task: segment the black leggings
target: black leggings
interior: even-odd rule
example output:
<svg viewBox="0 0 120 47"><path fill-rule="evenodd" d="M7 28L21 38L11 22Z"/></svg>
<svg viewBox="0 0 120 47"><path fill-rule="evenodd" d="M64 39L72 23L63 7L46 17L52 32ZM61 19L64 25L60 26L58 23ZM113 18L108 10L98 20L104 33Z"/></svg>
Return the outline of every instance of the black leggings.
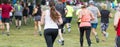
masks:
<svg viewBox="0 0 120 47"><path fill-rule="evenodd" d="M90 34L91 32L91 27L80 27L79 31L80 29L80 42L81 46L83 46L83 42L84 32L86 32L86 37L88 44L88 46L91 46Z"/></svg>
<svg viewBox="0 0 120 47"><path fill-rule="evenodd" d="M47 47L53 47L54 42L58 34L58 29L47 29L45 30L44 31L44 35L47 45Z"/></svg>

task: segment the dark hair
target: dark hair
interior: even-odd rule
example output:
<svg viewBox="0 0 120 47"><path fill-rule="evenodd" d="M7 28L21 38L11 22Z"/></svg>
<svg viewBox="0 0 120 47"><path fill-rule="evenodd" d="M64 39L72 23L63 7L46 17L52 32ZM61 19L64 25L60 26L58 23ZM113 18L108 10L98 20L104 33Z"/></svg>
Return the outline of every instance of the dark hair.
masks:
<svg viewBox="0 0 120 47"><path fill-rule="evenodd" d="M60 15L56 12L55 3L54 2L50 2L49 4L50 8L50 16L54 22L60 22L58 20Z"/></svg>

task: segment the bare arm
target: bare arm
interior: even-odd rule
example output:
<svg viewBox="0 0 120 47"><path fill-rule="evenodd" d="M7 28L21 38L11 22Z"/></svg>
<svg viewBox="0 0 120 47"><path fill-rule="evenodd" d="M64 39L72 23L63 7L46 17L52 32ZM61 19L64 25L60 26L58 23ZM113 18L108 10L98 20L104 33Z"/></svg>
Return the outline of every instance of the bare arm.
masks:
<svg viewBox="0 0 120 47"><path fill-rule="evenodd" d="M101 17L101 14L99 10L97 11L98 13L98 17Z"/></svg>
<svg viewBox="0 0 120 47"><path fill-rule="evenodd" d="M36 12L37 14L38 9L36 8L35 7L32 14L33 16Z"/></svg>
<svg viewBox="0 0 120 47"><path fill-rule="evenodd" d="M63 22L61 15L62 16L57 10L57 12L59 16L59 21L61 25Z"/></svg>
<svg viewBox="0 0 120 47"><path fill-rule="evenodd" d="M90 11L91 20L94 20L95 18L92 12Z"/></svg>

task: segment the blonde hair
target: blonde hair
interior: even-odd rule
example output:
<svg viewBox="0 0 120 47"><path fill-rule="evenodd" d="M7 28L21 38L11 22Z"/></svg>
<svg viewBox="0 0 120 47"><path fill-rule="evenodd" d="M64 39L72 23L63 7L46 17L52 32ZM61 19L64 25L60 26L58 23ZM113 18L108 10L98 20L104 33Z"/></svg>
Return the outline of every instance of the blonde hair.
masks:
<svg viewBox="0 0 120 47"><path fill-rule="evenodd" d="M105 10L107 9L107 4L103 4L105 3L101 4L101 8Z"/></svg>

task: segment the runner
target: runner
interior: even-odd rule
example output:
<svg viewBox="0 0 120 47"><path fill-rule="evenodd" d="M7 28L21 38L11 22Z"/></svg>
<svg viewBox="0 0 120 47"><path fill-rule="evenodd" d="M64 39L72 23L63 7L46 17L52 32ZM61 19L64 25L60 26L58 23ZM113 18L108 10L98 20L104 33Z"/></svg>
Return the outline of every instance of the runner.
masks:
<svg viewBox="0 0 120 47"><path fill-rule="evenodd" d="M79 27L81 20L80 18L79 20L80 15L81 14L79 14L81 10L81 6L83 5L80 4L76 6L78 6L77 12L76 10L76 15L78 19L77 24L78 24L78 28ZM79 28L78 29L79 31Z"/></svg>
<svg viewBox="0 0 120 47"><path fill-rule="evenodd" d="M108 36L108 33L106 31L108 27L109 23L109 17L112 18L112 16L109 10L107 10L107 6L108 5L104 4L101 6L102 10L100 11L101 15L101 30L105 38L109 37ZM103 41L105 41L104 39Z"/></svg>
<svg viewBox="0 0 120 47"><path fill-rule="evenodd" d="M30 3L28 7L29 7L29 15L30 21L32 21L31 18L32 20L32 15L34 7L33 3Z"/></svg>
<svg viewBox="0 0 120 47"><path fill-rule="evenodd" d="M40 36L42 36L41 27L41 19L42 11L40 5L41 4L37 4L35 8L34 9L33 13L34 19L34 26L35 28L34 35L37 36L37 31L38 31Z"/></svg>
<svg viewBox="0 0 120 47"><path fill-rule="evenodd" d="M71 30L71 23L74 10L72 6L70 6L70 2L67 2L66 9L67 12L65 13L67 13L66 18L66 25L69 33Z"/></svg>
<svg viewBox="0 0 120 47"><path fill-rule="evenodd" d="M20 29L21 25L22 15L23 17L22 11L23 13L23 8L19 1L16 2L18 3L14 6L15 12L14 11L15 18L16 28L19 29Z"/></svg>
<svg viewBox="0 0 120 47"><path fill-rule="evenodd" d="M60 42L61 45L64 45L64 40L62 34L64 32L63 29L65 24L66 24L65 11L66 9L64 8L66 8L62 2L61 0L58 0L57 4L55 6L56 10L61 14L63 22L63 24L59 25L59 34L60 38L58 42Z"/></svg>
<svg viewBox="0 0 120 47"><path fill-rule="evenodd" d="M2 6L2 34L5 34L5 26L6 24L7 32L6 33L8 37L10 34L10 28L9 21L10 17L9 14L12 10L12 7L9 5L7 0L4 0L4 2Z"/></svg>
<svg viewBox="0 0 120 47"><path fill-rule="evenodd" d="M49 5L49 10L47 10L43 13L41 21L43 24L43 21L45 26L44 27L44 36L46 41L47 47L53 47L54 42L58 34L58 27L59 29L58 25L62 24L62 19L60 13L55 9L55 5L54 2L50 2Z"/></svg>
<svg viewBox="0 0 120 47"><path fill-rule="evenodd" d="M82 10L80 11L80 15L79 19L81 19L81 22L79 27L80 33L80 46L83 47L83 42L84 38L83 40L84 34L85 31L86 33L86 37L88 44L89 47L91 46L90 34L91 32L91 25L90 21L94 19L94 17L91 11L90 11L85 7L88 7L84 4L82 7Z"/></svg>
<svg viewBox="0 0 120 47"><path fill-rule="evenodd" d="M95 18L92 22L91 20L92 30L92 32L95 36L97 44L98 42L99 44L99 40L98 35L96 31L96 30L98 23L98 18L96 17L100 16L100 12L98 8L94 6L94 2L89 2L89 7L88 8L93 14Z"/></svg>
<svg viewBox="0 0 120 47"><path fill-rule="evenodd" d="M29 12L28 4L26 3L23 9L23 16L24 24L27 25L27 18L29 13L28 10Z"/></svg>
<svg viewBox="0 0 120 47"><path fill-rule="evenodd" d="M116 47L120 47L120 6L119 6L116 13L115 12L114 23L114 27L117 33L115 34L117 35L116 38Z"/></svg>

